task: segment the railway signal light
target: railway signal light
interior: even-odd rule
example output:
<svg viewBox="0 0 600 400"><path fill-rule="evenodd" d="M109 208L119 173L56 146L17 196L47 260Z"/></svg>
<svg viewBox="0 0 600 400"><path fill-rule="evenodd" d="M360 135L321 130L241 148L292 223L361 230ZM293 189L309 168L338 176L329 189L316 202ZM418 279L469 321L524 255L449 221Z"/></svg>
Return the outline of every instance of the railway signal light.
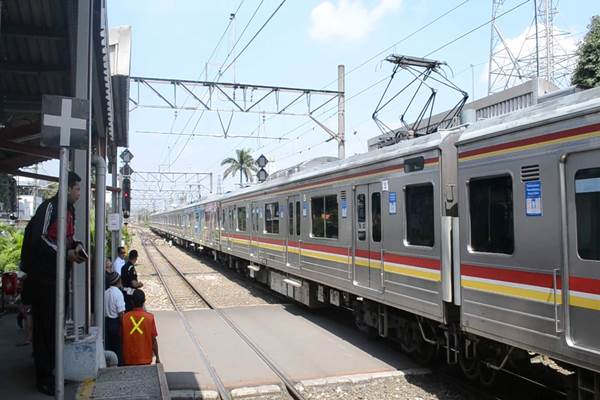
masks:
<svg viewBox="0 0 600 400"><path fill-rule="evenodd" d="M129 217L131 201L131 185L130 178L124 178L122 184L122 207L124 219Z"/></svg>

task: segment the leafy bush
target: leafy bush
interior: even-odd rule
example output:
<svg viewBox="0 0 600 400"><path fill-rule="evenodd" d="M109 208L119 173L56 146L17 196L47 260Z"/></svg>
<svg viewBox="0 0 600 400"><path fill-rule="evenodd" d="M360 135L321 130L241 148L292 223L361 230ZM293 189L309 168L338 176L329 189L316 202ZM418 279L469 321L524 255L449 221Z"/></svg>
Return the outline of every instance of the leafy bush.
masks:
<svg viewBox="0 0 600 400"><path fill-rule="evenodd" d="M12 226L0 224L0 272L6 272L17 271L19 267L21 249L23 241L23 230Z"/></svg>

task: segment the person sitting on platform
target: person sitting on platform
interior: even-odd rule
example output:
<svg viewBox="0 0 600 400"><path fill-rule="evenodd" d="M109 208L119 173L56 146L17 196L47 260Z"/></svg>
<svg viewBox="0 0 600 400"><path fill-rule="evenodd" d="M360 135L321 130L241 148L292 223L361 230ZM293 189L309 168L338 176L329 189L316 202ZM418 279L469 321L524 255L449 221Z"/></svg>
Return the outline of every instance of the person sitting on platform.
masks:
<svg viewBox="0 0 600 400"><path fill-rule="evenodd" d="M125 303L123 294L120 289L121 285L120 277L117 272L113 271L106 274L106 284L107 288L105 291L104 301L105 319L105 343L106 349L115 353L120 363L122 361L121 340L121 319L125 310Z"/></svg>
<svg viewBox="0 0 600 400"><path fill-rule="evenodd" d="M145 298L145 294L142 290L136 289L133 293L132 298L134 306L133 310L125 313L122 319L122 327L123 365L147 365L152 364L153 354L156 358L156 363L160 363L157 339L157 330L153 314L146 312L144 308Z"/></svg>
<svg viewBox="0 0 600 400"><path fill-rule="evenodd" d="M131 250L129 253L128 261L124 264L121 270L121 280L125 297L126 310L129 311L133 308L132 297L134 290L143 287L142 283L138 281L137 272L135 268L136 263L138 258L138 252L135 250Z"/></svg>

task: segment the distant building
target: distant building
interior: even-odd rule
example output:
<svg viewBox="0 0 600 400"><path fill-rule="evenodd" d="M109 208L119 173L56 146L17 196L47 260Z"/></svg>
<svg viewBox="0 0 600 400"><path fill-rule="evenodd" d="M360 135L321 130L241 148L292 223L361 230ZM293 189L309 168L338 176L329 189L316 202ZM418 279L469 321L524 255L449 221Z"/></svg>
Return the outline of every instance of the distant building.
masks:
<svg viewBox="0 0 600 400"><path fill-rule="evenodd" d="M28 195L22 195L18 197L18 214L17 219L24 221L29 221L33 216L38 206L43 202L43 198L38 196Z"/></svg>

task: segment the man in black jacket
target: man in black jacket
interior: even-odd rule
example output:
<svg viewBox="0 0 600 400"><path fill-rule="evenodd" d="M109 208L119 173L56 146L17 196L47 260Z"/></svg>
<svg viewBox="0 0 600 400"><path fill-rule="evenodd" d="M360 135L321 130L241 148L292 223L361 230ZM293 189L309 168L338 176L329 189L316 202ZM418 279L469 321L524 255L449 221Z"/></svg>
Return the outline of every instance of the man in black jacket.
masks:
<svg viewBox="0 0 600 400"><path fill-rule="evenodd" d="M50 395L54 395L54 379L53 372L55 360L56 284L56 267L58 220L58 194L40 205L26 230L24 241L28 242L23 248L22 256L28 276L31 281L33 328L33 350L35 363L37 386L40 391ZM70 171L68 179L68 206L66 232L67 254L66 271L65 276L68 283L72 262L80 263L86 260L82 244L74 240L75 229L74 218L74 203L80 198L80 176Z"/></svg>

